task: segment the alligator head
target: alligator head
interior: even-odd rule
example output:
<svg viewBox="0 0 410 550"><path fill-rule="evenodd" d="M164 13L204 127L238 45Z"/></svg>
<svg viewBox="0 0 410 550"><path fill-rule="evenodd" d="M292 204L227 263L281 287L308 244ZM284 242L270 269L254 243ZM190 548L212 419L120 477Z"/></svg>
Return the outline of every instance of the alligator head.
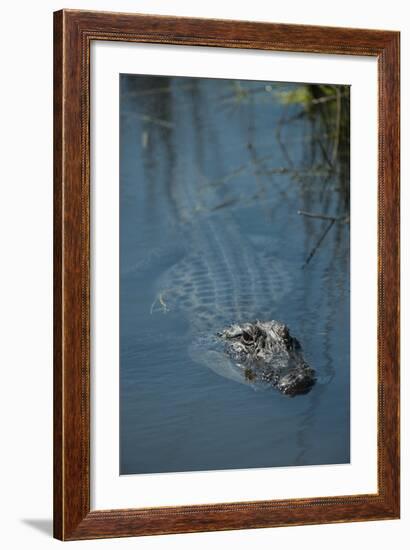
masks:
<svg viewBox="0 0 410 550"><path fill-rule="evenodd" d="M246 379L250 381L256 381L268 383L276 388L283 394L291 396L308 393L316 382L315 372L304 360L300 344L296 338L291 335L287 326L277 321L270 321L264 322L257 321L241 324L233 324L216 335L225 342L225 352L241 371Z"/></svg>

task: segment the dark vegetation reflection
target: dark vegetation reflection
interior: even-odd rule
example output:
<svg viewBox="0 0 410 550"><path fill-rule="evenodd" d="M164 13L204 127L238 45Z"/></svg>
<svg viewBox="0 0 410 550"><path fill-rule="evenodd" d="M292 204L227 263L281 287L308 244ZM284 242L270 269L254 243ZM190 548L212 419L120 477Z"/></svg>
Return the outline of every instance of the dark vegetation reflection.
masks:
<svg viewBox="0 0 410 550"><path fill-rule="evenodd" d="M349 86L121 75L120 86L120 437L121 474L343 463L350 461L349 358L349 211L350 119ZM192 341L199 332L216 330L229 320L229 311L233 321L248 315L284 321L302 344L305 356L319 378L309 393L291 399L274 391L255 391L250 385L240 384L193 359ZM204 279L201 304L189 299L190 289Z"/></svg>

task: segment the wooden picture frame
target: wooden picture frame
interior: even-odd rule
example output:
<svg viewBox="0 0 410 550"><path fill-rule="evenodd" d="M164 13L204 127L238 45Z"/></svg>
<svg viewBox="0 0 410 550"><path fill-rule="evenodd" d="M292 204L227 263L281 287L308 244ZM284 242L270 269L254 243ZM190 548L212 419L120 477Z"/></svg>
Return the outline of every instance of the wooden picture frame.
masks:
<svg viewBox="0 0 410 550"><path fill-rule="evenodd" d="M398 518L400 505L399 448L399 94L399 32L387 31L151 16L145 15L65 10L54 13L54 537L64 540L71 540L158 534L390 519ZM90 46L93 40L137 42L330 54L342 54L376 57L378 62L378 122L379 126L378 189L378 493L351 495L284 500L137 509L90 510L90 143L89 132L90 110Z"/></svg>

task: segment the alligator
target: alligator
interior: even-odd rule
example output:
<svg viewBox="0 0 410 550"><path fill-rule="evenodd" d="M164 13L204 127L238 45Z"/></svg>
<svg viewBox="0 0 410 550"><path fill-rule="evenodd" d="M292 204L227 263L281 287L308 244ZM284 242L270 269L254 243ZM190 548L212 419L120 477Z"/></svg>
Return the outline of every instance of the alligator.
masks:
<svg viewBox="0 0 410 550"><path fill-rule="evenodd" d="M189 355L195 362L203 364L220 375L257 389L264 387L275 387L282 395L293 396L309 392L316 380L314 371L304 360L301 347L297 339L291 335L287 326L277 321L253 321L253 319L272 319L272 309L290 289L289 271L281 260L270 253L268 247L257 245L241 233L232 215L225 212L217 215L198 216L196 222L187 226L186 236L189 246L187 254L178 262L173 265L161 276L157 286L157 293L151 309L153 313L157 311L167 312L178 311L182 312L190 327Z"/></svg>

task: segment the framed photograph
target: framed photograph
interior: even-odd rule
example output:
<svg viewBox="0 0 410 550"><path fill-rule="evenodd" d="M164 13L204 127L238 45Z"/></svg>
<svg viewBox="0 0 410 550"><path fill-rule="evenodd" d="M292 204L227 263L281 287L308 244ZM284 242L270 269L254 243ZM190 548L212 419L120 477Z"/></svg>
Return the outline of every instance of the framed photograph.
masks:
<svg viewBox="0 0 410 550"><path fill-rule="evenodd" d="M399 32L64 10L54 15L54 537L67 540L389 519L399 518Z"/></svg>

